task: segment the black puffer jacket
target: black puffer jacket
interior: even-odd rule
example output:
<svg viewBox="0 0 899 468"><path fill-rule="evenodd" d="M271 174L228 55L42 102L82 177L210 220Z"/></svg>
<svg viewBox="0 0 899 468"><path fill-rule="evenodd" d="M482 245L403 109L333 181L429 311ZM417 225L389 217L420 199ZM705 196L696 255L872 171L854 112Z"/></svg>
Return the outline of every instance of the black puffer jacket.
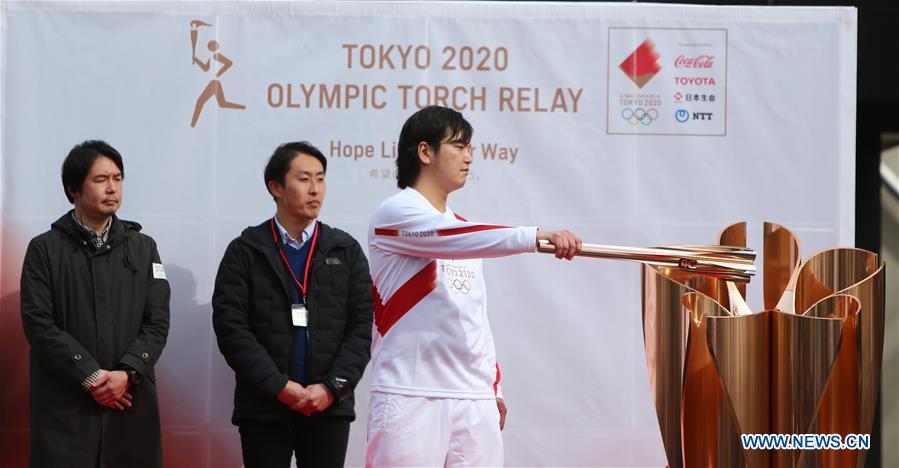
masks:
<svg viewBox="0 0 899 468"><path fill-rule="evenodd" d="M290 414L289 408L278 401L276 396L288 382L294 347L294 331L291 321L290 304L295 300L296 292L289 273L278 253L270 221L248 228L228 246L218 270L212 301L214 327L220 350L236 374L235 406L232 421L236 426L248 422L287 422ZM308 323L307 384L324 383L338 398L321 416L355 419L353 390L361 377L370 357L373 303L368 262L358 242L347 233L321 223L313 257L307 293Z"/></svg>

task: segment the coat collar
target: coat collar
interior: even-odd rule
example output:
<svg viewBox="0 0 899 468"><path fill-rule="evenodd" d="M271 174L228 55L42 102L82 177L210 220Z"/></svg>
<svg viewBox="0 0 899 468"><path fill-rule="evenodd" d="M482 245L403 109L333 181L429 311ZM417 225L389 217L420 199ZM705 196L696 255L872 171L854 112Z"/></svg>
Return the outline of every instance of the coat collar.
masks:
<svg viewBox="0 0 899 468"><path fill-rule="evenodd" d="M59 231L80 242L81 241L87 239L87 234L77 225L72 216L73 210L69 210L58 219L51 224L51 229ZM113 215L109 235L109 242L111 243L120 241L120 239L131 232L138 232L143 228L140 224L136 222L119 219L116 215Z"/></svg>
<svg viewBox="0 0 899 468"><path fill-rule="evenodd" d="M249 227L244 230L239 238L243 242L249 246L265 254L270 254L277 257L277 246L273 238L271 228L271 219L269 219L256 226ZM348 247L352 245L353 241L352 237L348 234L341 230L333 228L326 224L319 222L319 235L316 248L313 255L323 252L327 252L332 249L338 247Z"/></svg>
<svg viewBox="0 0 899 468"><path fill-rule="evenodd" d="M267 262L280 279L283 287L288 296L294 300L295 290L291 285L284 266L278 252L278 247L272 234L271 218L258 225L249 227L244 230L238 240L261 254L266 258ZM324 223L319 223L319 233L315 250L312 254L312 270L319 268L324 262L329 251L338 247L349 247L353 245L353 237L341 230L333 228Z"/></svg>

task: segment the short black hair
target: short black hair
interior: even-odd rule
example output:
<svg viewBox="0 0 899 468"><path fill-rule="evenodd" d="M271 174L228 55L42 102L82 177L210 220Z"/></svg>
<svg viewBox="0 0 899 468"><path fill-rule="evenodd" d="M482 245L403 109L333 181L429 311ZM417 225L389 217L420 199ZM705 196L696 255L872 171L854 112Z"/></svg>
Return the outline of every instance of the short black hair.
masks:
<svg viewBox="0 0 899 468"><path fill-rule="evenodd" d="M309 155L317 159L321 164L323 168L323 172L327 172L327 160L320 150L307 141L302 141L298 142L290 142L279 145L270 158L265 168L264 175L264 181L267 189L271 195L271 191L268 187L269 182L275 181L284 186L287 173L292 162L295 158L301 154ZM273 200L276 199L272 193Z"/></svg>
<svg viewBox="0 0 899 468"><path fill-rule="evenodd" d="M410 116L403 125L398 142L398 156L396 160L397 172L397 184L399 188L403 189L413 184L420 174L421 164L418 157L418 146L420 142L425 142L437 152L441 144L446 138L448 142L469 144L473 134L473 129L469 122L465 120L461 113L449 108L438 106L429 106L419 110Z"/></svg>
<svg viewBox="0 0 899 468"><path fill-rule="evenodd" d="M87 140L71 149L62 165L61 174L62 183L66 197L70 203L74 203L73 194L81 192L85 180L95 160L102 156L111 159L122 173L124 179L123 161L119 152L103 140Z"/></svg>

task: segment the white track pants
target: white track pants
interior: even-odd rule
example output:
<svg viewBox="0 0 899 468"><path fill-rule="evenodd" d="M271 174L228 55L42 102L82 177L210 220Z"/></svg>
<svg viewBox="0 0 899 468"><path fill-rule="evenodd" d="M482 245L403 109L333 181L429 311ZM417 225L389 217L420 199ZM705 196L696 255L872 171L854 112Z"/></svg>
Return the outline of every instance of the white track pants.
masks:
<svg viewBox="0 0 899 468"><path fill-rule="evenodd" d="M369 406L366 463L367 468L412 467L499 467L503 465L503 444L499 427L499 415L495 399L477 400L419 397L377 392L372 392Z"/></svg>

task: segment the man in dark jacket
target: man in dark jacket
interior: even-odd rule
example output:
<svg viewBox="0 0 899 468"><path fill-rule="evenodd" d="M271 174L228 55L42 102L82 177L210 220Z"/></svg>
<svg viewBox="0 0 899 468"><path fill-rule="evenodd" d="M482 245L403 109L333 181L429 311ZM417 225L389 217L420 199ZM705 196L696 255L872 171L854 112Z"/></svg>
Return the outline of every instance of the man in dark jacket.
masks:
<svg viewBox="0 0 899 468"><path fill-rule="evenodd" d="M255 227L249 227L229 245L219 266L212 302L213 322L220 350L236 374L235 405L232 422L239 427L245 467L288 467L295 452L299 466L343 467L351 421L355 420L353 392L369 359L373 306L368 264L359 243L348 234L317 221L325 193L326 159L319 150L304 141L278 146L265 168L265 183L276 204L276 215Z"/></svg>
<svg viewBox="0 0 899 468"><path fill-rule="evenodd" d="M62 165L63 189L74 208L53 223L50 230L34 238L27 248L21 279L21 312L25 334L30 344L31 467L160 467L162 463L159 412L153 367L165 346L169 325L169 286L153 239L140 233L141 225L114 216L122 201L123 163L119 153L103 141L87 141L73 148Z"/></svg>

